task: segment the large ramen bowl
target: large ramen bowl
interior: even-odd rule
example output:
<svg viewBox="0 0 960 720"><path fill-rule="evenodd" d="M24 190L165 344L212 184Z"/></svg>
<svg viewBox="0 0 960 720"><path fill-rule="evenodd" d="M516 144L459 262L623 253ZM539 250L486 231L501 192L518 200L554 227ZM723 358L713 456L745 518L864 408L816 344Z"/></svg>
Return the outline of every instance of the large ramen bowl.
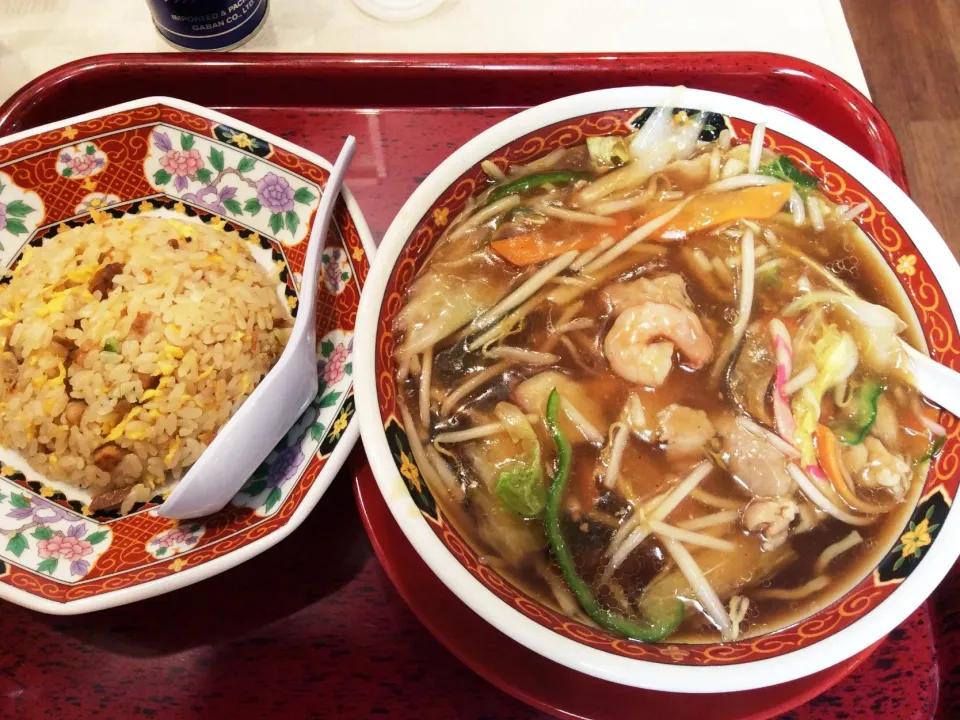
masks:
<svg viewBox="0 0 960 720"><path fill-rule="evenodd" d="M650 689L679 692L724 692L769 686L806 676L845 660L883 638L922 603L948 571L960 551L960 520L950 510L958 486L956 419L943 413L939 421L949 432L941 453L914 486L891 532L864 553L858 569L805 615L799 614L777 630L726 643L637 643L571 618L529 594L483 559L472 542L452 523L418 468L398 405L395 320L407 289L444 229L486 179L480 163L486 159L503 166L537 160L559 147L578 145L591 136L628 133L627 123L637 109L666 105L716 112L728 117L737 142L749 143L756 124L766 124L766 147L795 159L817 174L824 195L838 205L868 205L856 221L889 278L888 301L913 327L913 343L950 367L960 364L954 308L960 303L960 269L942 239L906 194L859 154L809 124L770 107L712 92L647 87L605 90L573 96L532 108L496 125L457 150L428 177L402 208L381 244L361 300L356 333L357 406L365 449L380 489L399 526L428 565L461 600L499 630L533 650L565 666L613 682Z"/></svg>

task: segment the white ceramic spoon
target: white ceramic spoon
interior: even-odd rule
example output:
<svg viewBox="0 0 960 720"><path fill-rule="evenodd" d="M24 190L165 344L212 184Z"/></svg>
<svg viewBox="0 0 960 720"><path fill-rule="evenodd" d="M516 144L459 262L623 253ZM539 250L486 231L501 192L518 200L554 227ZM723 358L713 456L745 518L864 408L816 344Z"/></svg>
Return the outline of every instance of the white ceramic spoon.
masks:
<svg viewBox="0 0 960 720"><path fill-rule="evenodd" d="M180 481L157 512L162 516L175 519L195 518L218 511L227 504L308 407L318 391L316 347L316 298L322 248L333 209L345 174L355 150L355 138L348 136L324 189L308 244L300 288L299 309L288 343L276 364Z"/></svg>
<svg viewBox="0 0 960 720"><path fill-rule="evenodd" d="M923 396L960 418L960 374L928 357L904 342L900 342L907 353L917 389Z"/></svg>

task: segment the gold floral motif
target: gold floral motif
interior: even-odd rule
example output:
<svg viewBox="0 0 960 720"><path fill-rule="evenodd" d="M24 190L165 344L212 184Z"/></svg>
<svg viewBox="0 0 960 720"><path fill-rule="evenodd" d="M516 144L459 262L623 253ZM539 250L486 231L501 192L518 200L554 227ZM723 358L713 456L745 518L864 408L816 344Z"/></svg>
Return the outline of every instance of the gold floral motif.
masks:
<svg viewBox="0 0 960 720"><path fill-rule="evenodd" d="M449 211L447 207L433 209L433 217L435 224L439 227L445 227L448 221Z"/></svg>
<svg viewBox="0 0 960 720"><path fill-rule="evenodd" d="M212 217L210 221L210 226L218 230L222 230L225 224L225 220L219 217Z"/></svg>
<svg viewBox="0 0 960 720"><path fill-rule="evenodd" d="M139 211L144 213L149 212L155 209L154 205L150 201L145 200L140 203L138 207Z"/></svg>
<svg viewBox="0 0 960 720"><path fill-rule="evenodd" d="M48 498L52 497L54 494L54 490L51 488L46 486L42 486L39 493L41 497Z"/></svg>
<svg viewBox="0 0 960 720"><path fill-rule="evenodd" d="M917 259L916 255L912 254L900 256L897 262L896 269L897 273L908 276L913 276L916 272L915 266Z"/></svg>
<svg viewBox="0 0 960 720"><path fill-rule="evenodd" d="M938 529L939 524L929 524L935 509L932 505L927 511L923 519L918 523L910 522L908 531L901 536L901 542L892 552L899 552L900 556L893 566L893 570L897 571L909 557L920 559L922 548L929 546L932 542L932 534Z"/></svg>
<svg viewBox="0 0 960 720"><path fill-rule="evenodd" d="M178 557L168 566L169 569L176 573L180 572L187 564L185 560Z"/></svg>
<svg viewBox="0 0 960 720"><path fill-rule="evenodd" d="M929 520L925 519L911 530L901 536L902 549L901 550L902 557L918 554L919 549L933 543L930 534Z"/></svg>
<svg viewBox="0 0 960 720"><path fill-rule="evenodd" d="M70 230L72 228L65 223L61 223L58 225L57 230L58 234L61 234L66 232Z"/></svg>
<svg viewBox="0 0 960 720"><path fill-rule="evenodd" d="M413 486L418 493L422 493L422 487L420 479L419 469L403 451L401 451L401 463L400 472Z"/></svg>
<svg viewBox="0 0 960 720"><path fill-rule="evenodd" d="M230 142L240 148L249 149L253 147L253 140L245 133L234 134L230 139Z"/></svg>
<svg viewBox="0 0 960 720"><path fill-rule="evenodd" d="M78 134L78 130L73 127L68 125L61 132L61 137L72 141Z"/></svg>
<svg viewBox="0 0 960 720"><path fill-rule="evenodd" d="M337 439L347 427L349 423L349 418L346 410L342 410L332 426L331 435L332 438Z"/></svg>
<svg viewBox="0 0 960 720"><path fill-rule="evenodd" d="M359 245L353 249L352 254L353 259L358 262L362 259L364 254L363 250Z"/></svg>
<svg viewBox="0 0 960 720"><path fill-rule="evenodd" d="M171 208L176 212L184 215L186 208L182 202L178 201Z"/></svg>
<svg viewBox="0 0 960 720"><path fill-rule="evenodd" d="M97 183L98 182L91 177L88 177L81 183L81 187L86 190L92 191L96 189Z"/></svg>

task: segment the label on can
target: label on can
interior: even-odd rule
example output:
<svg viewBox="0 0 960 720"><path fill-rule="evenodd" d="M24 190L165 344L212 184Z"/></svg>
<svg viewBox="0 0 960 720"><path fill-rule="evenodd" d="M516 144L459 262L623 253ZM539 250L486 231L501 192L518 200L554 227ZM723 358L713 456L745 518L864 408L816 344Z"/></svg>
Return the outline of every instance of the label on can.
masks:
<svg viewBox="0 0 960 720"><path fill-rule="evenodd" d="M182 48L200 50L221 50L236 46L251 36L260 26L266 14L268 0L148 0L155 24L159 32L171 43Z"/></svg>

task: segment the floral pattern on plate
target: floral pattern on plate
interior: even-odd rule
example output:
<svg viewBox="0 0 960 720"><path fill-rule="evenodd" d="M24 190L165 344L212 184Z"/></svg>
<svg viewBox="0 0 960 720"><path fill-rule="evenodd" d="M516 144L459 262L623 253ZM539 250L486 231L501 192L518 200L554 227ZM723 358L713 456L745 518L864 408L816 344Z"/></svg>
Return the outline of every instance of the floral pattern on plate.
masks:
<svg viewBox="0 0 960 720"><path fill-rule="evenodd" d="M114 204L121 202L121 198L116 195L108 193L90 193L82 198L81 202L75 207L75 213L79 215L93 211L102 209Z"/></svg>
<svg viewBox="0 0 960 720"><path fill-rule="evenodd" d="M103 171L107 162L107 156L92 142L86 142L61 150L57 160L56 167L58 174L65 178L79 179L95 175Z"/></svg>
<svg viewBox="0 0 960 720"><path fill-rule="evenodd" d="M261 493L239 495L230 507L210 517L179 525L157 515L156 508L171 487L159 486L145 502L135 502L125 515L111 509L90 510L91 494L21 466L22 460L0 447L0 598L42 611L71 614L110 607L161 593L215 574L258 553L299 524L330 484L356 437L349 428L353 413L351 342L361 287L370 266L362 248L374 246L348 190L337 199L327 242L349 260L350 278L336 297L325 289L317 295L318 360L324 389L298 423L297 432L284 438L258 474L264 480ZM259 262L278 265L288 306L296 307L297 278L305 260L301 243L312 227L330 165L311 153L205 108L175 100L154 98L64 122L59 129L15 134L0 141L0 268L12 267L25 247L57 242L59 234L82 224L141 214L161 215L193 223L206 223L241 235ZM67 177L59 172L73 162Z"/></svg>
<svg viewBox="0 0 960 720"><path fill-rule="evenodd" d="M875 570L875 576L878 584L900 582L908 576L931 547L950 510L950 500L942 488L938 488L931 494L920 502L901 533L899 542L890 552Z"/></svg>
<svg viewBox="0 0 960 720"><path fill-rule="evenodd" d="M85 576L110 544L111 530L83 518L43 498L15 490L8 486L0 486L0 538L4 541L2 545L4 558L8 561L61 580L72 581Z"/></svg>
<svg viewBox="0 0 960 720"><path fill-rule="evenodd" d="M34 231L43 218L44 213L43 204L40 198L36 193L17 186L9 175L0 171L0 252L6 252L10 239L24 238ZM2 259L7 259L6 253Z"/></svg>
<svg viewBox="0 0 960 720"><path fill-rule="evenodd" d="M352 384L352 359L353 333L337 329L327 334L318 342L318 370L319 382L318 393L279 446L269 455L245 485L233 503L255 509L257 513L265 515L272 513L284 497L290 480L298 476L304 463L315 455L327 437L337 438L344 432L352 415L345 406L346 394Z"/></svg>
<svg viewBox="0 0 960 720"><path fill-rule="evenodd" d="M320 191L318 187L232 145L159 124L150 132L150 150L145 161L145 173L157 189L176 194L185 201L223 216L240 219L260 232L273 236L288 246L296 245L307 237L307 221L318 205Z"/></svg>
<svg viewBox="0 0 960 720"><path fill-rule="evenodd" d="M346 253L341 247L329 247L324 249L321 258L323 270L323 280L325 288L331 293L336 295L343 291L351 276L350 264Z"/></svg>
<svg viewBox="0 0 960 720"><path fill-rule="evenodd" d="M147 550L156 558L171 557L181 553L195 546L205 532L205 526L198 522L191 521L180 524L153 537L147 544Z"/></svg>

